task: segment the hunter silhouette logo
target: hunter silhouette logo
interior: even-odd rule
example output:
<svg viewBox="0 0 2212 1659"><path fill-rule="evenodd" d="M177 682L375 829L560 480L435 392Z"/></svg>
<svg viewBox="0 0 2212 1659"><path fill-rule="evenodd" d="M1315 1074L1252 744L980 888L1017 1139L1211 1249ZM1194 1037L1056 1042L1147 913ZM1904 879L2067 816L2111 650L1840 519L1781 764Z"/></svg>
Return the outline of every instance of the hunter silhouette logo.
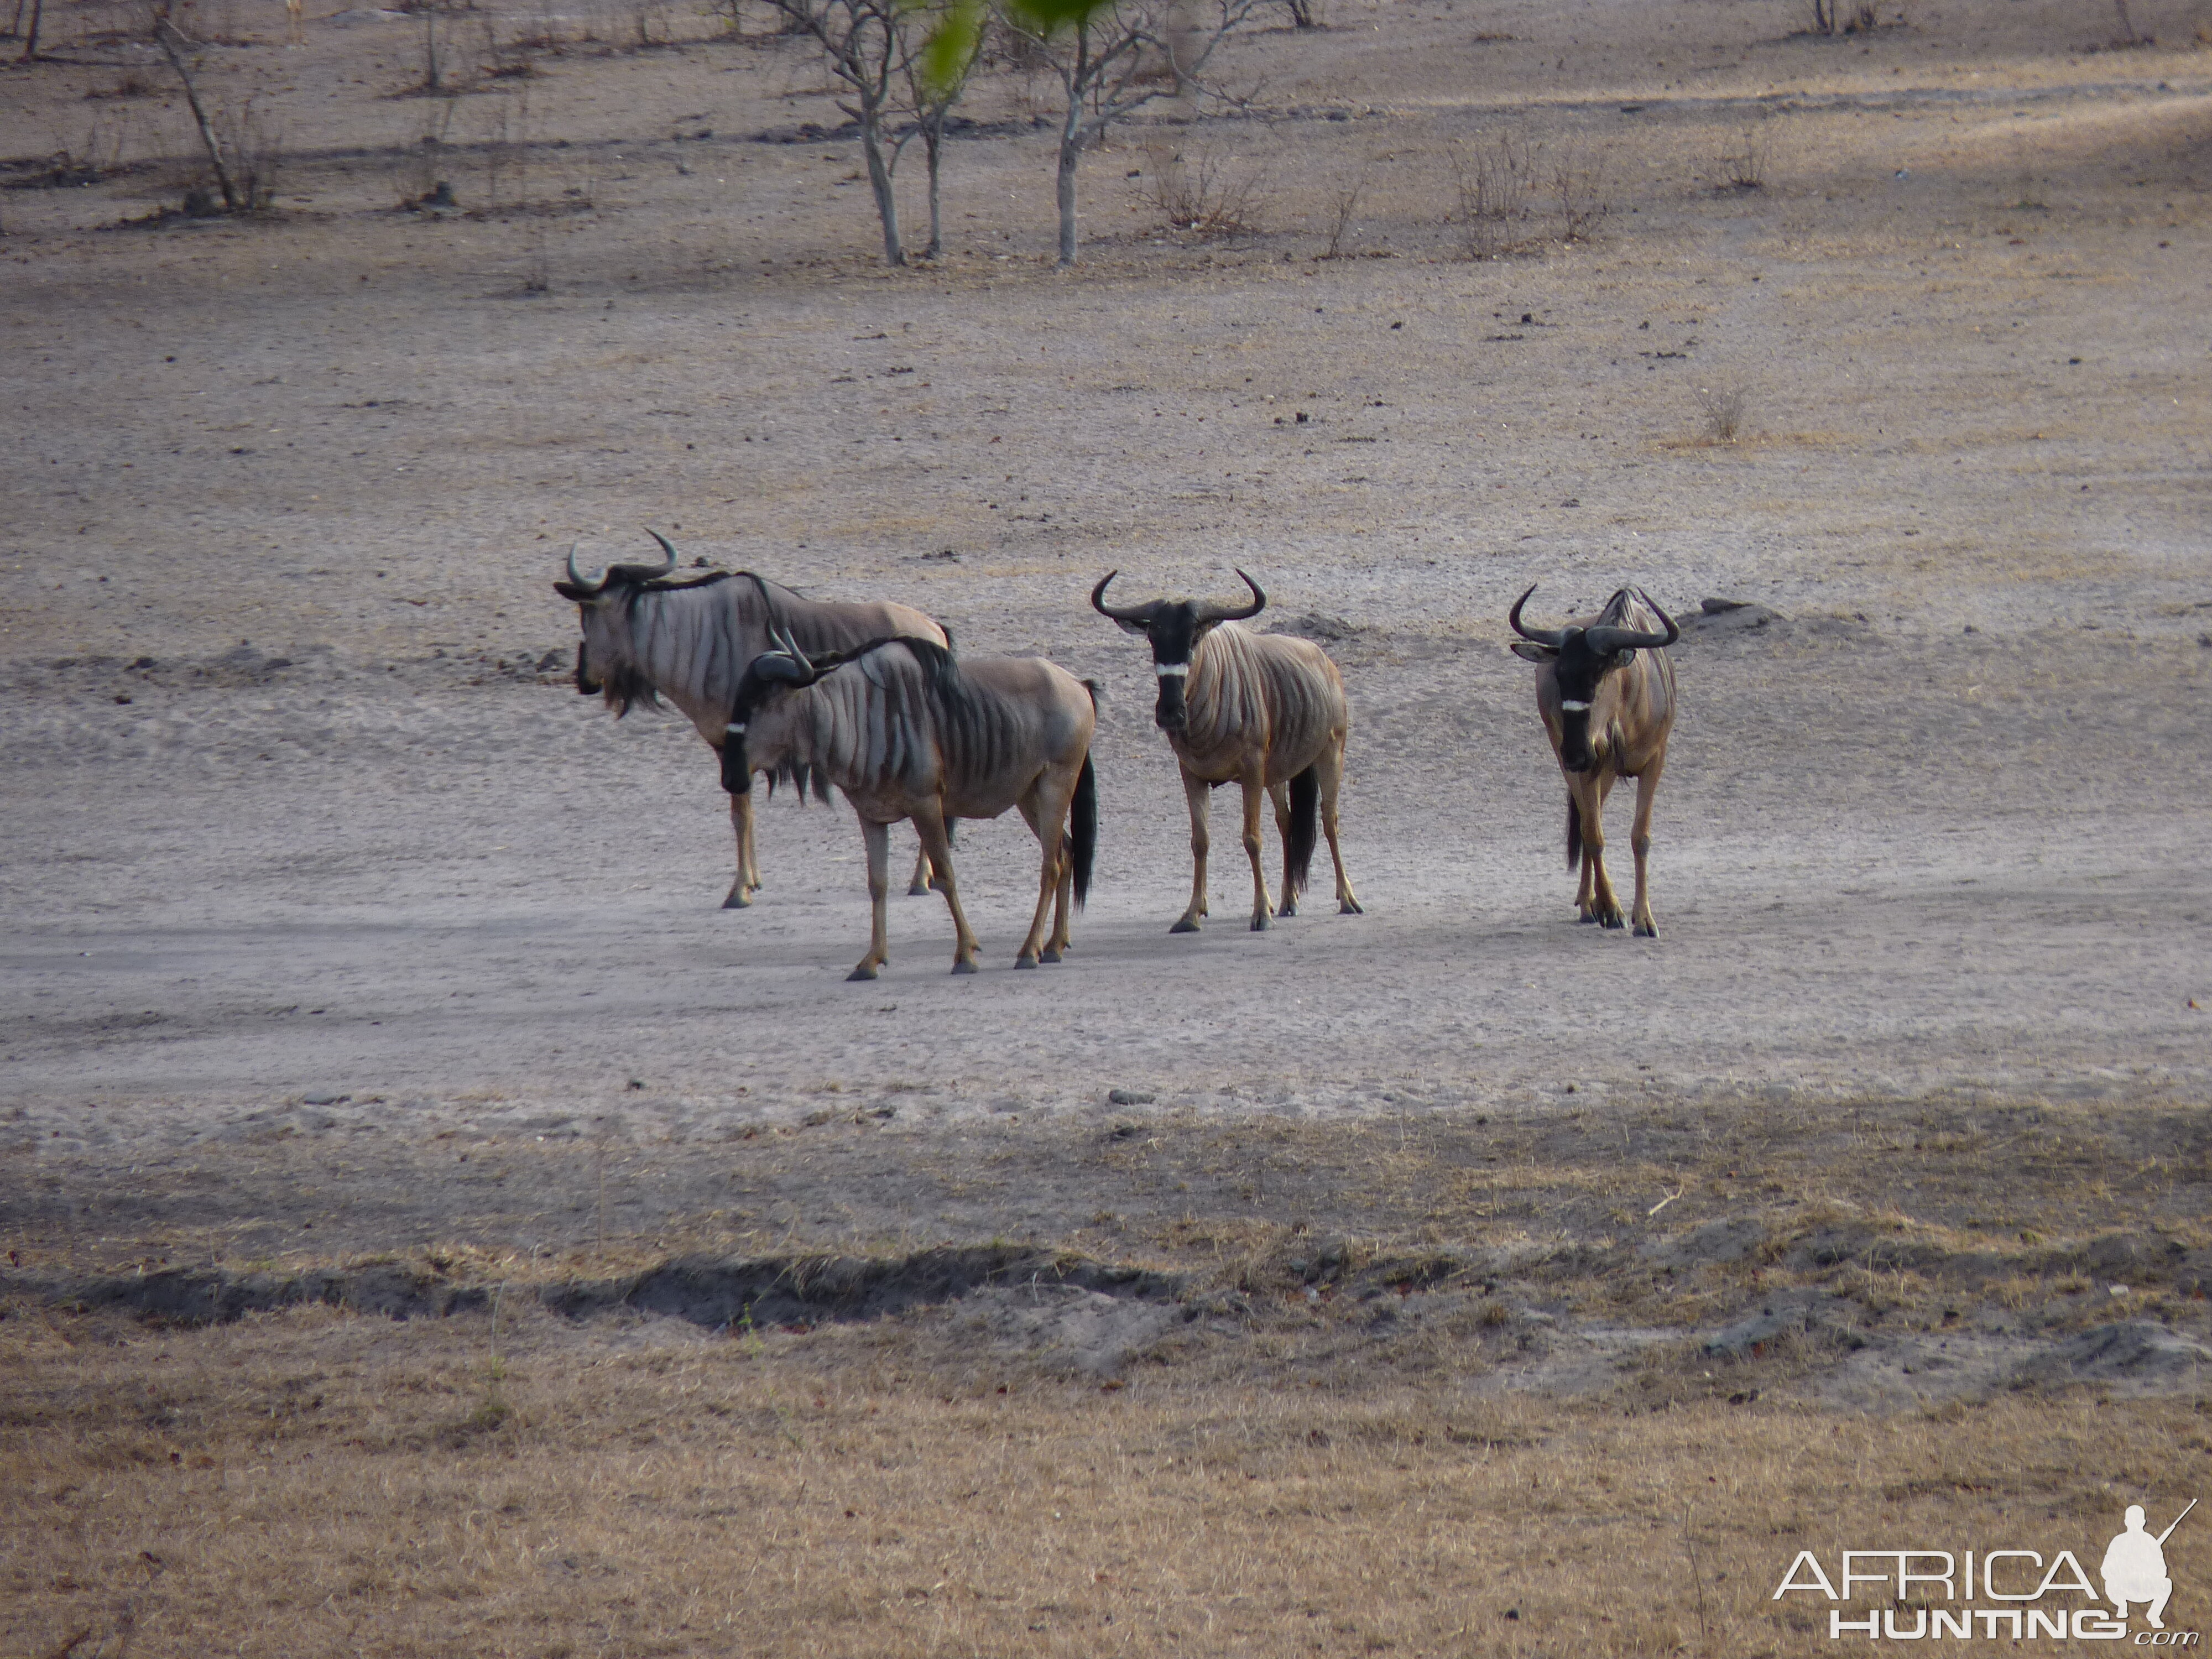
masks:
<svg viewBox="0 0 2212 1659"><path fill-rule="evenodd" d="M2163 1553L2166 1542L2197 1504L2192 1498L2161 1533L2148 1532L2145 1507L2130 1504L2124 1512L2123 1530L2111 1538L2098 1568L2102 1595L2074 1550L2062 1548L2047 1559L2040 1551L2015 1547L1963 1550L1896 1547L1843 1550L1833 1578L1814 1551L1800 1551L1770 1599L1810 1594L1830 1602L1829 1637L1911 1641L1944 1637L2020 1641L2125 1641L2136 1647L2197 1649L2202 1643L2198 1631L2168 1631L2164 1618L2175 1586ZM2140 1608L2148 1628L2130 1630L2130 1608Z"/></svg>
<svg viewBox="0 0 2212 1659"><path fill-rule="evenodd" d="M2130 1505L2124 1513L2124 1530L2111 1540L2100 1569L2107 1599L2114 1604L2118 1620L2126 1620L2130 1601L2148 1602L2147 1620L2154 1630L2164 1630L2163 1614L2174 1587L2166 1568L2163 1543L2197 1501L2193 1498L2172 1523L2154 1538L2145 1531L2146 1512L2141 1505Z"/></svg>

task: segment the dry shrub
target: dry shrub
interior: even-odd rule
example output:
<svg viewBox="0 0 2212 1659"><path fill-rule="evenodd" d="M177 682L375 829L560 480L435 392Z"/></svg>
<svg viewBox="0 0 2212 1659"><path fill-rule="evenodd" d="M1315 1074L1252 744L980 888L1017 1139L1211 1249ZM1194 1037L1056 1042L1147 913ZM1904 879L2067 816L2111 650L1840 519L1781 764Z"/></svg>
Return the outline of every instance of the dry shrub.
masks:
<svg viewBox="0 0 2212 1659"><path fill-rule="evenodd" d="M1588 240L1608 212L1602 158L1596 151L1570 139L1548 152L1523 131L1507 129L1454 146L1449 153L1455 198L1455 210L1447 216L1464 258L1480 259L1528 252L1547 242L1568 243Z"/></svg>
<svg viewBox="0 0 2212 1659"><path fill-rule="evenodd" d="M1535 161L1534 149L1524 135L1508 130L1453 146L1449 154L1456 198L1455 210L1450 217L1465 258L1484 259L1518 250L1531 242L1530 222Z"/></svg>
<svg viewBox="0 0 2212 1659"><path fill-rule="evenodd" d="M264 212L272 205L284 159L283 135L256 94L250 94L240 102L219 107L211 117L211 125L230 173L239 212Z"/></svg>
<svg viewBox="0 0 2212 1659"><path fill-rule="evenodd" d="M1333 260L1346 257L1346 241L1356 228L1353 222L1366 185L1364 174L1348 185L1338 188L1332 197L1330 226L1327 247L1322 258Z"/></svg>
<svg viewBox="0 0 2212 1659"><path fill-rule="evenodd" d="M1762 123L1747 122L1736 135L1733 145L1723 150L1717 158L1717 172L1721 188L1742 191L1765 188L1771 157L1771 147Z"/></svg>
<svg viewBox="0 0 2212 1659"><path fill-rule="evenodd" d="M1704 442L1715 445L1735 444L1746 427L1751 400L1750 390L1740 382L1693 389L1692 395L1702 419Z"/></svg>
<svg viewBox="0 0 2212 1659"><path fill-rule="evenodd" d="M1147 197L1173 230L1205 238L1255 234L1259 229L1259 210L1266 198L1263 172L1255 168L1231 172L1235 158L1208 146L1200 146L1191 155L1158 143L1151 148L1146 182Z"/></svg>

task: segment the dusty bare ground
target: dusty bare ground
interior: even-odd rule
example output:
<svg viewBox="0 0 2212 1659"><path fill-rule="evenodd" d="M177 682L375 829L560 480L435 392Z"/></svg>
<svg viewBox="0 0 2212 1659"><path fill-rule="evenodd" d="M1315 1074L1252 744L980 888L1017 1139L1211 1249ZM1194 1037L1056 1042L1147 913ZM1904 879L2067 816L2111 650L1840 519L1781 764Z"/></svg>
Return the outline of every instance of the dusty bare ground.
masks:
<svg viewBox="0 0 2212 1659"><path fill-rule="evenodd" d="M1 185L92 167L89 185L0 191L0 562L7 807L0 1000L0 1463L11 1492L0 1648L166 1652L1774 1652L1826 1641L1765 1598L1792 1554L1905 1535L2097 1548L2126 1502L2176 1507L2206 1449L2206 908L2205 198L2212 84L2195 2L2138 0L2127 50L2099 7L1976 3L1826 41L1780 5L1360 6L1231 47L1243 112L1137 124L1085 161L1083 265L1052 270L1045 82L994 70L948 164L946 258L884 272L850 142L803 52L647 7L462 19L459 62L537 67L422 99L420 20L333 15L285 50L282 15L214 8L211 94L258 103L289 151L275 215L253 223L178 217L191 147L167 74L100 8L52 9L49 62L0 72ZM926 606L970 650L1039 650L1104 684L1101 883L1064 967L1005 972L1036 871L1018 825L963 829L961 878L992 971L952 980L941 905L899 900L886 977L842 983L866 936L857 834L842 809L767 811L761 903L724 913L728 830L709 759L673 720L609 721L566 683L574 623L549 589L562 553L637 556L648 523L708 562ZM1146 590L1224 590L1242 564L1342 664L1356 709L1346 844L1366 916L1316 911L1253 936L1218 801L1212 924L1171 940L1188 854L1143 660L1082 599L1113 565ZM1658 808L1656 944L1574 927L1556 781L1502 617L1529 580L1547 617L1637 581L1673 611L1740 599L1676 648L1686 707ZM1504 257L1468 259L1454 168L1513 141L1538 158ZM1150 192L1180 157L1248 192L1246 231L1208 237L1166 223ZM2186 1526L2168 1546L2189 1627L2212 1563ZM1558 240L1560 169L1593 225Z"/></svg>

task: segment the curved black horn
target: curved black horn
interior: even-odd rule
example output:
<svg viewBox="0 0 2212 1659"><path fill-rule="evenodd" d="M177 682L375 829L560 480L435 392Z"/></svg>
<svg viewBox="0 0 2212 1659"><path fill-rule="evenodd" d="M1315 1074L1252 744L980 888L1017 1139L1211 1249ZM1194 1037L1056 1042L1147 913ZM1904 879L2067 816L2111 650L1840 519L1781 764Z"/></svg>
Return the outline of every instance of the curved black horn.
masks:
<svg viewBox="0 0 2212 1659"><path fill-rule="evenodd" d="M1264 610L1267 603L1267 595L1247 573L1239 568L1236 573L1250 591L1254 599L1248 606L1238 608L1209 604L1200 607L1197 620L1202 623L1245 620L1255 617Z"/></svg>
<svg viewBox="0 0 2212 1659"><path fill-rule="evenodd" d="M803 656L796 658L781 650L760 653L749 666L748 672L757 679L794 685L811 684L811 668Z"/></svg>
<svg viewBox="0 0 2212 1659"><path fill-rule="evenodd" d="M637 580L650 580L664 578L673 572L678 563L678 554L667 539L648 527L647 532L660 546L665 556L665 562L657 569L650 568L637 568Z"/></svg>
<svg viewBox="0 0 2212 1659"><path fill-rule="evenodd" d="M609 574L605 569L599 570L593 577L587 578L578 571L574 556L578 544L572 543L567 559L567 573L569 582L584 595L596 594L605 586Z"/></svg>
<svg viewBox="0 0 2212 1659"><path fill-rule="evenodd" d="M1648 608L1659 617L1666 627L1662 634L1613 627L1590 629L1587 636L1592 649L1602 654L1630 649L1658 649L1670 646L1680 639L1680 629L1671 617L1638 588L1638 592Z"/></svg>
<svg viewBox="0 0 2212 1659"><path fill-rule="evenodd" d="M1562 643L1566 631L1563 629L1545 630L1530 629L1522 623L1522 610L1527 600L1534 592L1537 584L1532 583L1512 605L1509 613L1509 623L1517 634L1531 641L1557 649Z"/></svg>
<svg viewBox="0 0 2212 1659"><path fill-rule="evenodd" d="M1148 621L1158 601L1153 601L1127 608L1112 607L1104 603L1103 595L1108 586L1119 574L1117 570L1109 571L1095 586L1091 596L1091 603L1100 613L1118 623L1141 625Z"/></svg>

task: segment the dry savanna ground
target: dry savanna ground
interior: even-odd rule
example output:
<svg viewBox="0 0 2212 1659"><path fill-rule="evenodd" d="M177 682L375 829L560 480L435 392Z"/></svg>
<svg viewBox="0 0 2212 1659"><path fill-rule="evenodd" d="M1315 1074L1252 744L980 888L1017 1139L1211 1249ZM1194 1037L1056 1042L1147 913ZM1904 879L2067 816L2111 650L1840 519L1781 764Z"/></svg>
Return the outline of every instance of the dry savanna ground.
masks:
<svg viewBox="0 0 2212 1659"><path fill-rule="evenodd" d="M2212 1468L2206 809L2212 589L2204 565L2212 9L2197 0L1889 0L1819 35L1810 0L1329 1L1317 29L1266 12L1222 47L1207 98L1146 109L1083 159L1079 263L1054 267L1049 70L994 52L946 149L943 256L887 270L860 159L817 58L754 7L509 4L404 12L195 0L194 89L268 189L257 215L184 212L208 180L182 86L131 7L48 0L35 60L0 69L0 1653L59 1654L1784 1654L1831 1651L1824 1601L1771 1594L1801 1548L2101 1549L2131 1502L2164 1527ZM641 557L650 525L704 564L927 608L971 652L1041 652L1101 684L1099 884L1064 966L1008 972L1036 870L1018 823L963 826L959 872L988 970L955 980L939 901L896 898L884 977L845 985L866 932L857 838L845 809L763 808L760 902L727 912L728 826L710 757L677 720L607 716L568 688L574 613L550 591L561 560ZM1115 565L1134 591L1229 592L1238 565L1341 665L1355 711L1344 830L1364 916L1319 906L1257 935L1218 799L1208 928L1177 939L1188 834L1144 659L1083 598ZM1528 582L1547 621L1634 582L1689 622L1653 863L1658 941L1574 926L1557 781L1503 617ZM2199 1510L2167 1542L2176 1630L2204 1626L2212 1534ZM918 152L897 173L910 248L927 223Z"/></svg>

